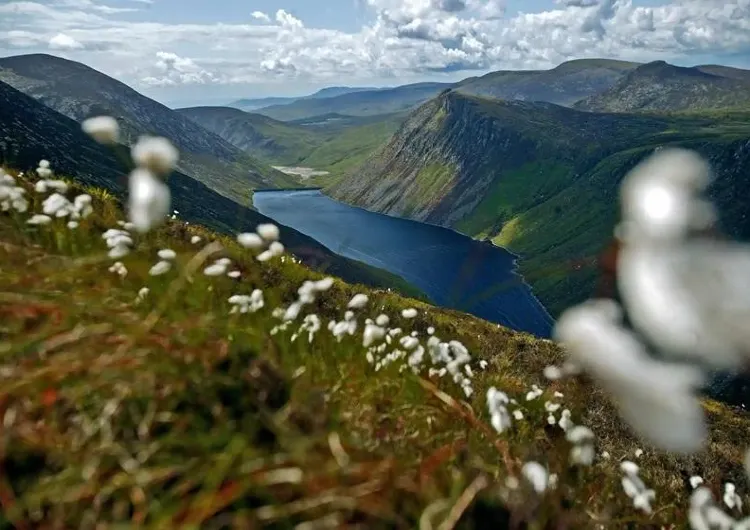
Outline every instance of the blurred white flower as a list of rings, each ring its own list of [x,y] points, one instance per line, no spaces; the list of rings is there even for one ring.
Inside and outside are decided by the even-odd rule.
[[[416,309],[412,308],[408,308],[403,310],[402,311],[401,313],[403,318],[409,319],[413,319],[414,318],[418,315],[418,311]]]
[[[491,418],[491,423],[493,427],[498,433],[502,433],[506,430],[511,427],[512,423],[507,407],[509,401],[508,397],[505,393],[498,390],[494,387],[488,389],[486,396],[487,405]]]
[[[547,489],[549,476],[547,470],[540,463],[533,461],[529,461],[524,464],[521,471],[525,479],[530,483],[537,494],[541,494]]]
[[[256,233],[241,233],[237,235],[237,240],[240,245],[246,248],[255,249],[259,249],[263,247],[265,243],[263,239]]]
[[[163,249],[158,251],[158,257],[163,260],[174,260],[176,257],[176,253],[174,250],[170,249]]]
[[[691,495],[688,519],[690,526],[693,530],[732,530],[736,529],[735,520],[716,505],[710,490],[704,486],[700,486],[694,490]]]
[[[623,461],[620,466],[624,474],[621,482],[626,495],[632,499],[634,508],[641,510],[646,513],[652,513],[651,502],[656,499],[654,490],[647,488],[639,476],[639,469],[637,465],[630,461]]]
[[[621,415],[641,435],[662,448],[677,452],[693,452],[701,447],[706,437],[704,414],[695,393],[704,381],[703,373],[696,367],[666,363],[652,359],[634,335],[620,326],[620,309],[615,302],[608,300],[591,300],[568,310],[558,319],[554,333],[573,358],[601,383],[612,395]]]
[[[256,230],[257,234],[262,238],[267,241],[278,241],[280,234],[279,228],[275,224],[269,223],[265,223],[257,225]]]
[[[27,220],[26,223],[32,225],[42,225],[50,223],[53,220],[50,216],[42,214],[35,214]]]
[[[348,303],[347,307],[351,309],[360,309],[364,307],[368,303],[369,299],[367,295],[359,293],[355,295]]]
[[[191,244],[197,244],[203,239],[199,236],[197,235],[193,235],[190,240]]]
[[[168,139],[162,137],[142,136],[138,140],[131,148],[131,155],[135,163],[140,169],[144,169],[156,175],[166,175],[173,169],[177,162],[179,157],[178,151]],[[163,215],[165,216],[169,214],[169,206]]]
[[[82,122],[82,130],[99,143],[109,145],[117,143],[119,139],[119,126],[116,120],[110,116],[100,116],[87,119]]]
[[[154,276],[158,276],[163,274],[167,272],[171,269],[171,262],[164,260],[158,262],[149,269],[149,275]]]
[[[736,509],[741,512],[742,508],[742,501],[741,497],[737,493],[735,484],[728,482],[724,484],[724,491],[723,500],[725,505],[730,509]]]
[[[691,487],[694,489],[703,484],[704,482],[703,478],[699,476],[691,476],[689,480]]]
[[[566,436],[567,440],[573,444],[570,455],[571,461],[575,464],[590,466],[593,462],[595,455],[595,435],[588,427],[582,426],[576,426],[571,429],[567,430]]]
[[[170,191],[166,184],[155,177],[150,171],[143,169],[137,169],[130,173],[129,182],[129,203],[128,207],[130,220],[133,224],[136,231],[144,233],[164,222],[169,212],[171,197]]]

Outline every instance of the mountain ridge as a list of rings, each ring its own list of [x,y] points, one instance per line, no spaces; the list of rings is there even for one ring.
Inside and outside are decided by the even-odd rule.
[[[737,107],[750,107],[750,71],[746,71],[713,65],[686,67],[672,65],[664,61],[654,61],[635,68],[609,89],[581,100],[574,104],[574,108],[581,110],[605,112],[655,112],[704,110]]]
[[[43,54],[32,54],[19,56],[0,58],[0,80],[31,96],[53,109],[79,122],[89,117],[102,114],[115,116],[120,123],[124,141],[129,144],[145,133],[165,136],[175,143],[182,154],[177,168],[192,176],[198,176],[207,184],[224,195],[239,201],[247,201],[249,188],[297,184],[295,180],[257,161],[226,141],[165,106],[139,93],[125,84],[81,63]]]

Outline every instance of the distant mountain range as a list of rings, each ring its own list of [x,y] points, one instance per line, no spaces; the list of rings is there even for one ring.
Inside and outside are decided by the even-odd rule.
[[[750,107],[750,71],[714,66],[700,66],[688,68],[675,66],[662,61],[658,61],[640,66],[630,71],[612,86],[601,92],[587,97],[573,105],[577,109],[593,111],[614,112],[653,111],[659,112],[670,111],[686,111],[738,107]]]
[[[39,54],[0,58],[0,80],[34,98],[49,107],[79,122],[89,117],[102,114],[115,116],[121,125],[125,143],[129,144],[142,134],[154,134],[170,138],[180,150],[179,170],[190,176],[198,178],[211,188],[226,196],[246,203],[251,189],[256,187],[287,186],[295,185],[296,181],[258,161],[240,149],[176,112],[144,96],[122,83],[82,64],[52,56]]]
[[[246,111],[250,111],[274,105],[283,105],[292,103],[300,100],[315,99],[334,97],[350,93],[365,91],[375,91],[381,89],[374,87],[327,87],[316,92],[310,95],[298,97],[270,97],[254,99],[241,99],[231,102],[227,106]]]

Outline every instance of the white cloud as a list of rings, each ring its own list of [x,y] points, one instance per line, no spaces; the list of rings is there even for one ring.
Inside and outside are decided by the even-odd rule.
[[[54,45],[66,49],[72,59],[79,60],[142,89],[158,86],[188,91],[202,84],[289,86],[289,78],[301,86],[344,82],[354,84],[393,84],[449,75],[471,75],[492,69],[547,68],[572,58],[597,56],[645,61],[721,53],[745,53],[750,57],[750,2],[746,0],[676,0],[661,6],[634,6],[631,0],[558,0],[545,12],[506,14],[503,0],[361,0],[373,16],[370,22],[353,32],[311,27],[288,11],[280,8],[274,15],[254,11],[244,22],[190,24],[125,21],[115,10],[138,8],[140,0],[117,4],[94,0],[29,0],[0,2],[0,55],[40,51]],[[149,13],[143,10],[138,18],[145,21]]]
[[[82,44],[70,36],[63,33],[59,33],[48,40],[48,44],[50,49],[57,50],[68,50],[79,49],[83,47]]]
[[[269,16],[265,13],[260,11],[254,11],[251,15],[254,19],[259,20],[266,22],[270,22],[271,20]]]

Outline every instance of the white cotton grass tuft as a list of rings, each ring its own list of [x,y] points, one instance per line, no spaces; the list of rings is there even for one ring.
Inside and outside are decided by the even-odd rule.
[[[690,498],[690,506],[688,514],[688,519],[690,526],[693,530],[731,530],[743,528],[748,528],[742,526],[743,522],[738,525],[733,517],[724,512],[716,503],[710,490],[704,486],[700,486],[693,491]]]
[[[171,249],[166,248],[158,251],[158,257],[162,260],[174,260],[176,257],[176,253],[175,251]]]
[[[646,513],[652,513],[651,502],[655,501],[655,491],[646,487],[639,475],[639,467],[634,463],[630,461],[622,461],[620,467],[624,474],[621,480],[623,489],[628,497],[632,500],[634,508],[638,509]]]
[[[7,174],[0,167],[0,210],[5,212],[13,210],[19,213],[27,212],[29,205],[28,201],[25,197],[26,190],[22,187],[16,185],[15,179],[11,176]]]
[[[242,233],[238,234],[237,239],[238,243],[242,246],[246,248],[253,249],[259,249],[264,247],[265,242],[261,236],[256,233]]]
[[[264,240],[268,242],[278,241],[280,236],[280,232],[278,226],[274,224],[270,223],[265,223],[257,225],[256,230],[257,234]]]
[[[48,224],[52,222],[52,218],[50,216],[43,214],[34,214],[25,222],[30,225],[43,225]]]
[[[737,493],[735,484],[731,482],[726,482],[724,486],[723,502],[730,510],[734,510],[741,511],[743,503],[741,497]]]
[[[592,465],[595,457],[595,434],[587,427],[578,425],[566,431],[566,439],[573,445],[570,454],[570,458],[573,463],[586,466]]]
[[[623,304],[627,308],[634,327],[660,349],[665,355],[707,363],[718,369],[730,369],[740,366],[750,356],[750,332],[746,323],[750,313],[750,285],[746,272],[750,266],[750,247],[744,244],[710,240],[695,234],[694,230],[710,227],[716,217],[712,205],[700,196],[710,182],[710,169],[707,162],[695,153],[681,149],[665,149],[647,159],[626,176],[621,191],[623,210],[623,244],[618,255],[617,273]]]
[[[82,130],[100,144],[109,145],[116,144],[119,140],[119,126],[117,120],[110,116],[98,116],[87,119],[82,122]]]
[[[524,464],[521,471],[524,478],[529,482],[536,493],[541,494],[545,492],[548,486],[549,476],[547,469],[539,463],[534,461],[529,461]]]
[[[401,314],[403,318],[410,319],[417,318],[415,317],[419,314],[417,310],[413,308],[409,308],[402,310]]]
[[[365,307],[369,301],[369,297],[367,295],[359,293],[359,294],[354,295],[347,305],[348,308],[353,309],[361,309]]]
[[[202,240],[202,238],[201,237],[197,235],[193,235],[190,240],[190,243],[195,245],[196,244],[200,243]]]
[[[162,275],[166,273],[171,270],[172,265],[170,261],[163,260],[158,262],[149,269],[149,275],[153,276],[157,276]]]
[[[491,419],[490,423],[497,433],[501,434],[507,430],[512,426],[511,418],[507,408],[509,401],[507,394],[498,390],[494,387],[490,387],[487,392],[486,399],[488,409]]]
[[[128,273],[127,269],[123,263],[118,261],[113,264],[113,265],[109,267],[108,271],[119,275],[123,279]]]
[[[689,481],[691,488],[695,489],[704,483],[704,479],[702,477],[695,475],[697,476],[690,476]]]
[[[130,173],[129,182],[129,195],[128,210],[130,221],[137,232],[144,233],[165,222],[170,209],[171,195],[168,186],[147,169],[136,169]]]
[[[633,334],[621,327],[619,306],[611,300],[591,300],[566,311],[558,320],[554,333],[575,361],[597,379],[612,395],[621,415],[640,435],[664,449],[676,452],[693,452],[701,447],[706,437],[706,426],[702,409],[695,393],[704,381],[703,373],[695,367],[669,364],[651,358]]]
[[[177,150],[169,140],[163,137],[147,136],[141,136],[131,149],[131,155],[135,163],[139,168],[147,170],[153,174],[158,175],[167,175],[175,166],[179,158],[179,154]],[[169,208],[166,209],[165,216],[169,213]]]

